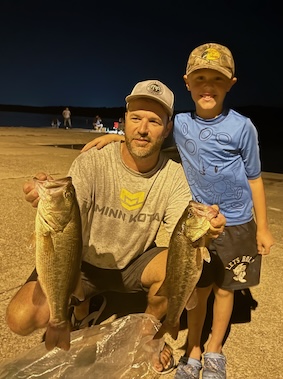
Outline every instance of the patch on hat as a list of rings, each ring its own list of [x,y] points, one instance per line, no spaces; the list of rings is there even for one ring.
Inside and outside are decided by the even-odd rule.
[[[163,94],[163,90],[161,85],[157,82],[152,82],[148,84],[146,88],[148,92],[154,95],[161,95]]]
[[[203,59],[210,60],[219,60],[221,55],[219,51],[217,49],[213,48],[209,48],[203,52],[202,57]]]
[[[174,95],[172,91],[163,83],[157,80],[146,80],[136,84],[131,93],[131,94],[126,97],[126,102],[128,103],[132,100],[139,98],[147,98],[152,99],[160,103],[166,110],[170,117],[173,115]]]

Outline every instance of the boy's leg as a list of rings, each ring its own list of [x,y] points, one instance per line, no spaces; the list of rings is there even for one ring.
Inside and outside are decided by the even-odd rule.
[[[230,320],[232,314],[234,299],[234,292],[222,289],[221,289],[215,285],[214,288],[214,293],[215,297],[213,309],[213,317],[212,330],[211,337],[207,346],[207,352],[222,353],[222,346],[223,342]]]
[[[196,307],[188,311],[187,312],[188,335],[186,355],[181,358],[179,362],[175,376],[175,379],[184,379],[182,378],[198,379],[200,375],[200,371],[202,367],[201,360],[202,351],[201,340],[202,332],[207,310],[207,301],[212,288],[212,284],[210,286],[202,288],[197,288],[197,293],[198,301]]]

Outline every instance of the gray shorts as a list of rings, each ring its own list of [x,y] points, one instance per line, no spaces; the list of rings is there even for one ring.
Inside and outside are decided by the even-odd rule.
[[[125,268],[120,270],[110,269],[104,269],[96,267],[88,263],[83,261],[81,267],[81,272],[83,287],[85,298],[89,298],[99,293],[111,291],[129,293],[133,293],[143,291],[147,292],[149,290],[141,284],[141,277],[145,267],[159,253],[168,248],[164,247],[157,247],[155,246],[146,251],[128,264]],[[37,280],[37,273],[35,269],[34,270],[26,282]],[[73,298],[71,303],[76,303]]]
[[[230,290],[239,290],[251,287],[259,284],[261,267],[262,255],[258,254],[256,238],[256,225],[254,220],[245,224],[234,226],[226,226],[224,232],[216,239],[211,242],[209,248],[211,259],[210,263],[204,262],[202,274],[197,286],[200,287],[206,287],[215,282],[219,288]]]

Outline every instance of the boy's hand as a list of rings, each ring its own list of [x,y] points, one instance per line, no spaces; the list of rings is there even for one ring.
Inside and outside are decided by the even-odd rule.
[[[226,223],[226,219],[224,215],[219,212],[218,212],[217,216],[211,219],[210,222],[210,229],[208,233],[209,237],[214,239],[218,237],[224,230],[225,225]],[[217,210],[219,210],[219,207],[216,205],[212,205],[213,208]]]
[[[270,249],[274,244],[274,240],[272,235],[269,229],[268,228],[262,229],[258,227],[257,232],[257,241],[258,253],[262,255],[267,255],[270,253]]]

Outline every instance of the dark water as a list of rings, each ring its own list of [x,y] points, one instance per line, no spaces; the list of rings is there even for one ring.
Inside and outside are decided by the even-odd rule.
[[[41,114],[21,112],[0,112],[0,126],[32,127],[51,127],[52,120],[58,118],[61,123],[60,128],[63,128],[63,121],[62,116],[54,114]],[[283,165],[282,152],[280,147],[278,141],[271,141],[267,138],[262,138],[260,143],[261,147],[261,151],[262,171],[277,173],[283,173]],[[94,118],[81,117],[77,116],[72,118],[72,125],[74,128],[89,129],[93,129],[92,123]],[[105,118],[107,119],[103,119],[103,123],[107,130],[113,130],[114,122],[117,122],[117,120]]]
[[[20,112],[6,112],[0,111],[0,126],[28,127],[51,127],[52,120],[57,118],[61,123],[60,128],[63,128],[63,119],[61,115],[55,114],[43,114]],[[76,128],[89,129],[93,129],[93,118],[89,118],[85,117],[76,116],[71,118],[72,122],[72,127]],[[109,119],[105,118],[107,119],[103,119],[103,126],[112,131],[114,122],[119,120]]]

